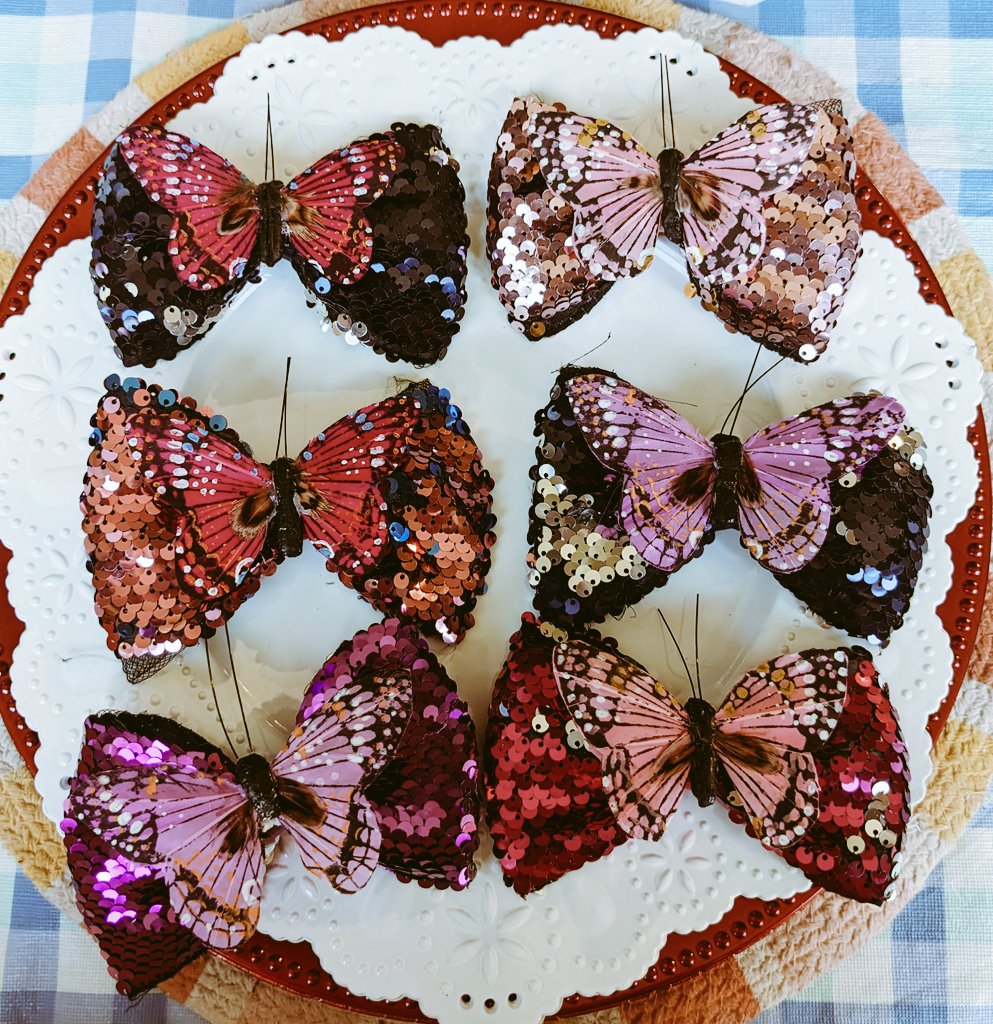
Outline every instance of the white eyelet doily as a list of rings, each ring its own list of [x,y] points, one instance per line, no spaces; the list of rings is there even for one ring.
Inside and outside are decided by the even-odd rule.
[[[472,240],[469,311],[446,360],[427,372],[392,367],[369,350],[325,333],[288,266],[277,266],[193,350],[147,375],[220,410],[261,455],[273,450],[285,356],[295,357],[288,427],[298,448],[335,418],[391,392],[395,373],[448,386],[462,407],[494,476],[499,539],[477,626],[459,649],[441,654],[482,726],[490,689],[530,595],[524,569],[533,414],[545,401],[557,367],[580,358],[612,332],[612,340],[589,358],[674,402],[706,433],[714,430],[742,387],[755,348],[684,296],[684,277],[664,261],[613,291],[586,319],[554,339],[532,346],[508,325],[491,286],[483,242],[485,182],[495,140],[512,97],[527,91],[611,118],[657,149],[657,72],[646,56],[660,49],[676,59],[673,88],[680,144],[688,150],[743,113],[749,103],[733,96],[715,58],[680,36],[646,29],[608,42],[577,27],[543,27],[508,47],[470,37],[437,48],[399,28],[368,28],[336,43],[295,33],[250,45],[228,64],[210,101],[177,116],[173,126],[204,141],[259,179],[267,94],[271,97],[279,175],[287,178],[333,147],[402,119],[440,123],[467,185]],[[691,932],[716,922],[738,896],[786,897],[807,887],[806,879],[731,825],[717,807],[703,811],[686,801],[662,843],[630,843],[524,901],[503,885],[494,858],[484,852],[478,881],[459,895],[404,886],[383,871],[358,895],[342,897],[304,871],[292,850],[281,849],[265,883],[262,929],[279,938],[309,941],[336,981],[375,1000],[409,997],[442,1022],[492,1018],[535,1023],[573,993],[606,995],[643,977],[670,934]],[[106,374],[120,370],[97,311],[88,276],[88,242],[77,241],[55,253],[38,275],[28,311],[0,331],[4,400],[0,409],[0,525],[12,552],[10,598],[26,629],[13,661],[13,694],[39,741],[37,783],[47,815],[58,821],[85,714],[108,707],[147,710],[177,718],[217,742],[221,739],[199,649],[132,689],[103,644],[84,567],[77,501],[87,452],[88,424]],[[926,438],[935,498],[930,542],[910,616],[878,661],[899,710],[911,753],[914,798],[922,797],[931,765],[926,720],[946,693],[953,660],[936,611],[951,581],[951,554],[943,540],[972,505],[978,473],[966,432],[981,398],[975,347],[954,320],[920,298],[911,266],[890,242],[869,234],[856,280],[828,353],[812,367],[781,367],[750,395],[738,424],[742,437],[780,416],[852,390],[877,388],[897,397]],[[650,612],[660,606],[688,639],[693,596],[704,597],[702,667],[711,697],[723,695],[736,673],[786,648],[837,642],[726,535],[664,588],[610,628],[630,653],[679,686],[680,674]],[[284,737],[303,689],[329,651],[372,619],[371,610],[323,570],[318,554],[309,552],[280,568],[232,622],[235,655],[259,749],[272,754]],[[221,689],[226,720],[235,721],[230,680]]]

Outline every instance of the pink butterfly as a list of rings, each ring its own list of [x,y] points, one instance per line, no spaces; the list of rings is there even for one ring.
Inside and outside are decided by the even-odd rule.
[[[631,838],[658,839],[688,789],[703,807],[719,800],[732,809],[743,811],[756,836],[766,845],[779,851],[799,841],[817,820],[819,784],[814,752],[831,738],[843,708],[850,674],[854,675],[866,653],[858,649],[811,650],[785,654],[748,672],[716,707],[696,695],[682,704],[639,664],[612,649],[570,639],[555,648],[554,671],[564,703],[603,768],[602,781],[612,813],[621,829]]]
[[[656,157],[624,131],[607,121],[566,111],[546,110],[536,113],[532,122],[532,144],[547,184],[574,208],[573,245],[590,274],[608,281],[630,276],[646,268],[661,236],[682,247],[688,263],[702,278],[723,284],[747,273],[762,255],[766,237],[763,199],[790,186],[800,171],[813,139],[819,111],[813,106],[783,103],[755,108],[685,159],[676,148],[666,148]]]
[[[94,836],[109,854],[162,876],[175,921],[201,942],[215,949],[232,949],[254,933],[259,917],[259,901],[267,862],[283,832],[292,838],[306,867],[346,894],[364,887],[378,864],[381,835],[379,823],[364,790],[391,759],[408,723],[412,701],[410,677],[401,671],[347,683],[297,726],[271,763],[255,752],[234,762],[193,732],[159,716],[107,711],[87,719],[80,765],[70,783],[63,825],[72,864],[75,845],[85,854]],[[91,895],[92,878],[74,878],[82,900]],[[84,855],[79,863],[87,871],[89,861]]]
[[[372,228],[362,211],[381,195],[396,173],[399,148],[390,134],[357,142],[326,155],[285,185],[278,180],[255,185],[233,165],[201,143],[156,125],[128,130],[117,139],[121,154],[151,200],[175,215],[167,251],[180,281],[201,291],[225,286],[243,275],[258,244],[261,261],[272,266],[283,256],[286,244],[319,267],[330,283],[351,284],[360,279],[369,267],[373,247]]]
[[[718,529],[738,526],[742,545],[765,567],[776,573],[795,573],[815,556],[826,539],[833,508],[831,483],[856,484],[864,468],[899,431],[905,412],[899,402],[886,396],[857,394],[815,407],[757,432],[744,442],[723,432],[709,440],[664,402],[622,380],[599,372],[580,372],[564,384],[571,407],[593,455],[607,469],[621,475],[623,490],[618,517],[643,561],[669,574],[700,553]]]

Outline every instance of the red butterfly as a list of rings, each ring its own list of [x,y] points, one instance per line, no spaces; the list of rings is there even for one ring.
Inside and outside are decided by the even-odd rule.
[[[168,252],[179,279],[197,290],[208,290],[226,285],[243,274],[258,243],[262,262],[272,266],[282,257],[286,241],[305,259],[316,263],[331,283],[350,284],[362,278],[370,264],[373,246],[372,229],[362,211],[381,195],[396,173],[399,148],[391,134],[360,141],[326,155],[287,184],[275,180],[255,185],[229,162],[201,143],[155,125],[128,130],[117,139],[121,154],[151,199],[175,215]]]
[[[479,453],[447,392],[424,383],[337,421],[320,434],[295,458],[281,457],[268,464],[257,461],[222,416],[212,414],[167,388],[113,375],[92,420],[91,451],[81,501],[87,550],[101,623],[130,680],[136,683],[159,669],[170,657],[212,635],[285,557],[299,555],[307,539],[327,558],[327,566],[383,612],[395,612],[454,643],[472,623],[471,612],[489,564],[490,478],[481,465]],[[411,533],[426,529],[443,545],[403,545]],[[419,596],[423,585],[432,596],[431,602]]]

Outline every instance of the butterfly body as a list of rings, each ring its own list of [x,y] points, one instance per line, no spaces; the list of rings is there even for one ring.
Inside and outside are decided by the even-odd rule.
[[[662,208],[660,220],[663,235],[677,245],[682,245],[684,240],[682,217],[678,202],[681,167],[685,156],[677,149],[668,146],[660,152],[658,156],[660,190],[662,199]]]
[[[243,756],[235,762],[233,774],[246,793],[262,827],[263,846],[267,845],[265,839],[268,833],[275,831],[281,812],[280,801],[277,783],[268,761],[261,755],[253,752]]]
[[[690,755],[689,782],[691,791],[701,807],[711,806],[716,801],[717,787],[718,759],[714,750],[714,741],[717,735],[717,727],[715,722],[716,710],[711,704],[702,698],[691,697],[684,704],[687,720],[687,725],[693,744],[693,749]]]
[[[284,234],[288,233],[287,228],[287,201],[283,194],[284,184],[280,181],[274,180],[257,185],[253,191],[259,218],[257,249],[259,259],[267,266],[273,266],[283,257]],[[223,217],[219,233],[224,234]]]
[[[285,457],[280,457],[271,464],[275,498],[275,506],[273,514],[275,519],[275,538],[280,551],[287,557],[297,557],[303,550],[304,533],[302,515],[303,507],[300,499],[302,484],[300,473],[295,460]]]

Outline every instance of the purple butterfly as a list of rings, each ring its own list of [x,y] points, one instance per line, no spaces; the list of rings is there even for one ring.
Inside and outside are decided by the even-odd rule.
[[[813,558],[825,542],[833,510],[831,483],[856,484],[864,468],[900,430],[905,413],[898,401],[885,396],[859,394],[835,400],[760,430],[745,441],[721,432],[710,440],[662,401],[620,379],[595,371],[572,376],[564,386],[573,411],[593,455],[605,468],[622,476],[623,491],[618,517],[643,561],[666,573],[672,573],[701,551],[716,529],[738,526],[742,544],[759,563],[776,573],[795,573]]]
[[[293,729],[285,746],[270,763],[254,752],[235,761],[194,733],[158,716],[108,711],[88,718],[78,770],[70,782],[63,825],[76,887],[83,918],[101,940],[101,922],[114,925],[105,892],[98,893],[100,877],[93,874],[93,850],[107,856],[104,875],[120,861],[136,879],[158,879],[168,911],[153,907],[170,927],[183,926],[200,942],[215,949],[231,949],[250,937],[256,929],[266,864],[283,832],[292,838],[306,867],[342,892],[351,893],[367,884],[378,862],[381,835],[377,817],[364,790],[392,758],[407,725],[412,701],[410,677],[400,673],[356,680],[335,692],[321,707]],[[100,942],[113,968],[122,954]],[[104,927],[108,943],[121,943],[120,933]]]
[[[813,139],[819,111],[813,106],[783,103],[755,108],[685,159],[679,150],[669,146],[655,156],[615,124],[567,111],[542,110],[532,120],[532,144],[545,179],[552,188],[574,208],[573,244],[583,265],[594,276],[608,281],[631,276],[646,268],[661,236],[682,247],[689,266],[701,277],[714,283],[726,283],[750,271],[762,254],[767,236],[762,200],[789,187],[799,173]]]

